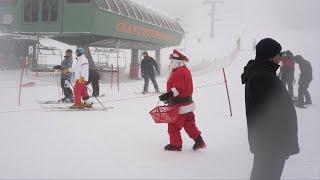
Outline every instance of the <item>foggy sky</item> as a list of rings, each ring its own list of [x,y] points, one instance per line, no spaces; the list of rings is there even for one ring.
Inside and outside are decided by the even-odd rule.
[[[320,5],[320,0],[225,0],[223,7],[217,7],[217,16],[222,16],[225,24],[230,24],[250,29],[260,29],[263,27],[269,29],[286,28],[307,31],[316,31],[320,29],[320,13],[319,9]],[[210,9],[208,5],[203,5],[203,0],[137,0],[153,8],[159,9],[174,17],[182,19],[182,24],[187,30],[196,31],[209,31],[210,25],[209,11]],[[218,27],[219,22],[217,22]]]

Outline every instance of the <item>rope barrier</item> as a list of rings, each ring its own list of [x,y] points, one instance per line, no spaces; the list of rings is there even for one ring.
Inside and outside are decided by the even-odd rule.
[[[49,84],[45,84],[35,85],[31,87],[42,87],[56,85],[56,84],[51,83]],[[1,87],[0,85],[0,89],[6,89],[15,88],[19,88],[19,85],[15,85],[17,86],[3,86]]]
[[[159,94],[152,94],[148,95],[138,96],[135,97],[119,99],[104,101],[102,101],[103,104],[113,102],[124,102],[132,100],[148,98],[152,97],[159,96]],[[20,110],[3,111],[0,111],[0,114],[12,113],[25,112],[34,111],[43,110],[43,108],[32,108],[34,109]],[[225,83],[223,82],[217,82],[219,83],[215,83],[199,86],[198,86],[193,89],[201,89],[215,86],[222,85]]]

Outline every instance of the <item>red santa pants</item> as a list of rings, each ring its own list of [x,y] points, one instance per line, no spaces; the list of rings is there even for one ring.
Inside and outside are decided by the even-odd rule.
[[[76,81],[76,83],[74,87],[74,88],[75,104],[80,107],[81,105],[81,98],[83,99],[87,99],[89,95],[88,96],[86,81],[84,81],[81,83],[78,82],[80,81]]]
[[[190,112],[185,114],[180,114],[178,120],[174,123],[169,123],[168,126],[168,131],[170,139],[170,144],[176,146],[182,146],[182,140],[180,131],[183,127],[184,129],[190,138],[195,139],[201,134],[201,133],[196,126],[195,121],[195,116],[193,112]]]

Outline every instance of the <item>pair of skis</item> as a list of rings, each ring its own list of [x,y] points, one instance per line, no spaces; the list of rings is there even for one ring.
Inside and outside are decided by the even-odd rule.
[[[59,101],[43,101],[37,100],[40,104],[44,105],[42,108],[49,111],[107,111],[111,109],[113,109],[113,107],[109,106],[105,106],[101,103],[97,97],[94,97],[98,100],[101,107],[84,108],[78,109],[71,109],[70,107],[72,103],[73,102],[64,102],[57,100]],[[101,95],[98,97],[102,97],[106,95]],[[64,105],[62,106],[57,106],[59,105]],[[69,106],[64,106],[67,105]],[[48,106],[49,105],[51,106]]]
[[[107,111],[112,109],[114,108],[110,106],[104,107],[96,107],[88,108],[76,109],[72,109],[68,106],[42,106],[43,109],[49,111]]]

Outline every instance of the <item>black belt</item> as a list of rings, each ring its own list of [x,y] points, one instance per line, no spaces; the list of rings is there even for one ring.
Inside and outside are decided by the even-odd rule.
[[[190,96],[186,97],[173,98],[169,100],[170,102],[168,103],[173,104],[177,104],[188,103],[192,103],[193,101],[192,97]]]

